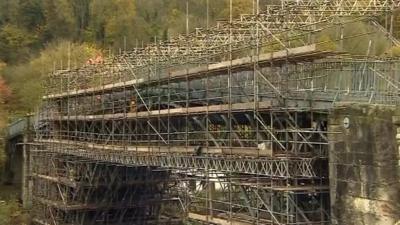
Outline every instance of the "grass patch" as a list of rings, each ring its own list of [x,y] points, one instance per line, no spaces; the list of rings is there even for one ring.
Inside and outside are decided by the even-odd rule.
[[[22,206],[18,200],[18,190],[15,186],[7,185],[0,185],[0,225],[26,225],[30,224],[29,212],[23,209],[22,210]]]

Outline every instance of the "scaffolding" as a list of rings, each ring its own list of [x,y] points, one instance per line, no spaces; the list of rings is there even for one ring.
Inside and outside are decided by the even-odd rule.
[[[179,199],[166,193],[170,185],[174,185],[174,179],[168,170],[155,169],[150,167],[130,167],[106,163],[69,155],[64,155],[46,151],[34,151],[32,158],[33,199],[35,204],[33,209],[36,216],[33,221],[40,224],[116,224],[180,224],[181,218],[167,217],[159,212],[166,206],[179,204]]]
[[[189,221],[196,224],[330,224],[328,149],[328,112],[339,102],[359,102],[394,105],[400,104],[400,62],[394,59],[348,55],[341,48],[343,40],[383,32],[393,46],[399,42],[392,36],[391,13],[400,5],[397,1],[381,0],[303,1],[285,1],[262,10],[256,9],[254,14],[219,22],[215,27],[198,29],[191,33],[112,56],[101,63],[54,71],[46,82],[46,93],[39,116],[32,162],[32,175],[34,184],[35,222],[42,224],[177,224]],[[317,38],[327,30],[338,30],[337,48],[325,48],[325,42]],[[373,29],[348,37],[343,35],[343,27],[359,23],[369,24]],[[384,26],[379,25],[378,15],[389,23]]]

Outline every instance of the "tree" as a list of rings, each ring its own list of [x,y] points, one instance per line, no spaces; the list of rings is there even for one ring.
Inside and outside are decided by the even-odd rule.
[[[76,22],[77,28],[76,26],[77,32],[77,36],[80,41],[82,41],[84,32],[88,27],[89,23],[89,19],[90,13],[89,9],[90,9],[91,0],[71,0],[70,3],[73,10],[74,17],[76,18]]]
[[[0,98],[1,102],[0,103],[3,104],[8,102],[11,96],[11,90],[6,82],[3,77],[3,72],[7,65],[3,62],[0,62]]]
[[[18,7],[17,11],[18,15],[17,18],[17,22],[18,26],[35,33],[36,32],[41,30],[45,22],[45,17],[43,13],[42,2],[42,0],[23,0],[25,1],[21,1]]]
[[[47,42],[53,39],[61,39],[65,38],[70,39],[75,39],[77,36],[77,22],[74,16],[74,11],[70,3],[70,1],[66,0],[43,0],[43,9],[46,21],[44,29],[43,37],[43,41]]]
[[[241,13],[242,14],[249,14],[253,12],[253,6],[254,8],[253,1],[251,0],[225,0],[225,6],[223,11],[222,12],[222,16],[225,18],[229,18],[230,16],[230,1],[232,1],[232,17],[235,18],[239,17]]]
[[[15,25],[7,24],[0,29],[0,59],[8,63],[11,62],[16,62],[22,59],[26,59],[30,57],[30,48],[35,45],[37,41],[37,37],[31,34],[27,31],[16,26]]]
[[[65,69],[69,59],[71,62],[71,67],[78,67],[83,65],[88,59],[100,54],[102,53],[92,45],[88,44],[76,44],[66,41],[60,41],[48,45],[38,56],[25,63],[11,66],[8,66],[4,71],[4,78],[11,88],[13,95],[13,99],[12,110],[15,112],[27,112],[34,111],[39,102],[40,98],[44,93],[42,85],[43,80],[52,72],[54,63],[56,63],[56,69]]]
[[[91,25],[90,31],[95,32],[90,36],[98,41],[98,42],[118,48],[124,47],[124,37],[131,44],[133,43],[132,39],[134,39],[135,35],[135,31],[133,28],[135,24],[136,9],[134,1],[128,0],[116,0],[112,1],[106,0],[97,0],[92,2],[90,9]]]

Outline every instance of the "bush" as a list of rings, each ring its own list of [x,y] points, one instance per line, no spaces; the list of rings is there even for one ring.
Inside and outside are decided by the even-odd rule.
[[[29,217],[28,213],[23,210],[22,209],[20,204],[15,200],[6,201],[0,200],[0,224],[8,225],[26,225],[30,224]]]

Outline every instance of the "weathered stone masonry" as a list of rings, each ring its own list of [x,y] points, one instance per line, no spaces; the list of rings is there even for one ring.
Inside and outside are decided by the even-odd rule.
[[[333,224],[391,225],[400,222],[400,156],[399,142],[395,139],[400,137],[400,108],[385,106],[372,105],[344,104],[335,108],[329,118],[329,127],[330,153],[329,157],[332,216]]]

